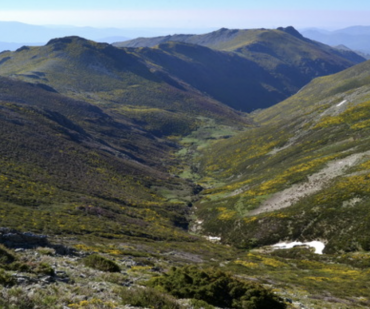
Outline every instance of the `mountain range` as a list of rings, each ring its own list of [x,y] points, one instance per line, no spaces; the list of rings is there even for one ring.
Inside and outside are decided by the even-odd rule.
[[[90,100],[110,101],[129,101],[131,105],[147,105],[148,100],[153,101],[148,105],[157,107],[165,102],[160,90],[154,93],[147,90],[161,87],[162,84],[172,87],[173,91],[197,97],[207,95],[206,101],[214,99],[237,110],[249,112],[275,104],[296,92],[314,77],[337,72],[366,59],[350,51],[338,50],[303,38],[294,28],[272,30],[232,30],[222,29],[204,36],[194,36],[185,42],[171,42],[177,39],[172,37],[170,42],[164,42],[153,48],[131,48],[137,43],[114,44],[118,47],[124,45],[129,47],[117,48],[107,45],[101,45],[75,37],[51,40],[45,47],[27,47],[18,49],[16,53],[2,53],[0,57],[1,65],[0,70],[3,75],[22,77],[26,81],[36,80],[44,82],[61,93],[72,94],[77,98],[85,98],[87,93],[92,93]],[[193,104],[194,111],[207,114],[211,109],[198,108]],[[159,41],[155,38],[147,41],[149,46]],[[202,45],[188,43],[203,39]],[[143,100],[141,96],[150,94],[150,98]],[[217,44],[225,47],[215,50]],[[149,87],[145,92],[142,87]],[[85,74],[90,74],[88,80]],[[178,104],[183,104],[184,98]],[[185,87],[190,90],[184,92]]]
[[[166,34],[170,32],[179,33],[186,31],[186,29],[150,28],[142,27],[132,28],[108,28],[86,27],[80,27],[68,25],[35,25],[12,21],[0,21],[0,52],[4,50],[11,50],[13,51],[25,45],[34,46],[41,46],[45,44],[50,40],[54,38],[69,36],[78,36],[99,42],[111,43],[119,41],[122,41],[141,36],[153,36]],[[207,31],[207,29],[195,29],[197,33]]]
[[[112,45],[74,36],[53,39],[43,46],[24,46],[14,51],[0,52],[0,127],[1,133],[0,196],[1,240],[13,235],[45,234],[59,245],[42,244],[48,248],[24,248],[15,252],[0,245],[0,284],[4,286],[0,302],[17,308],[27,303],[44,308],[57,307],[126,308],[130,306],[162,308],[209,308],[218,307],[247,308],[343,308],[348,307],[369,308],[368,267],[370,263],[369,207],[370,147],[369,138],[370,62],[350,50],[333,48],[306,38],[292,27],[274,29],[230,30],[225,28],[203,35],[180,35],[132,40]],[[323,255],[316,254],[307,247],[273,250],[274,243],[318,241],[324,246]],[[225,304],[218,296],[230,288],[232,302]],[[122,270],[116,274],[107,273],[108,268]],[[247,281],[245,286],[233,279]]]
[[[354,26],[346,28],[332,31],[330,31],[319,29],[305,29],[300,32],[306,37],[332,46],[343,45],[351,49],[359,52],[364,54],[368,59],[370,52],[370,46],[369,41],[370,31],[370,27],[366,26]]]

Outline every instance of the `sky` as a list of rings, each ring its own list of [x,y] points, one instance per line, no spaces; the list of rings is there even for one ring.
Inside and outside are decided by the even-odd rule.
[[[191,29],[230,28],[272,28],[291,25],[299,29],[314,27],[332,30],[355,25],[370,25],[370,0],[310,0],[306,1],[292,0],[229,0],[225,1],[215,0],[188,0],[184,1],[170,0],[67,0],[60,1],[40,0],[18,0],[1,2],[0,21],[15,21],[38,25],[63,25],[124,28],[146,27]]]

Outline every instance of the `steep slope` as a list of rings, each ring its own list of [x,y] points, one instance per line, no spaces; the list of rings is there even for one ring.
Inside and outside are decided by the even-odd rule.
[[[238,102],[238,108],[247,111],[270,106],[295,93],[315,77],[334,73],[366,60],[354,52],[332,48],[323,44],[306,39],[292,27],[273,30],[262,29],[242,30],[230,30],[224,28],[214,32],[202,35],[178,35],[155,38],[143,39],[143,38],[115,44],[120,47],[153,47],[159,44],[160,48],[167,42],[180,42],[199,45],[223,51],[233,52],[253,62],[255,67],[259,67],[259,73],[263,70],[264,74],[256,74],[253,87],[256,87],[255,102],[245,108]],[[258,99],[261,87],[271,90],[262,93],[263,98]]]
[[[272,244],[284,240],[323,240],[326,244],[325,252],[360,250],[369,250],[370,239],[367,232],[370,222],[368,209],[370,200],[369,185],[369,165],[370,145],[368,137],[369,124],[370,84],[369,76],[370,62],[365,62],[335,75],[315,79],[300,92],[287,100],[255,115],[255,121],[260,124],[259,128],[253,129],[215,145],[204,152],[202,158],[198,163],[198,170],[203,176],[204,185],[209,184],[209,189],[204,191],[202,200],[198,205],[200,218],[204,220],[202,227],[206,232],[221,236],[223,240],[241,246],[252,246],[258,244]],[[215,181],[210,185],[209,178]]]
[[[202,46],[176,42],[158,44],[155,48],[140,48],[135,50],[136,54],[145,59],[147,63],[152,63],[162,68],[175,79],[181,80],[204,93],[221,102],[235,109],[249,112],[257,108],[262,108],[270,106],[271,102],[282,101],[286,96],[286,91],[284,91],[284,85],[280,79],[274,77],[266,70],[254,62],[249,60],[234,53],[218,51]]]
[[[0,55],[0,75],[9,76],[30,82],[48,85],[58,92],[77,99],[81,99],[100,106],[109,108],[135,119],[139,122],[148,124],[147,128],[158,134],[182,134],[191,131],[196,125],[198,116],[209,117],[225,123],[244,122],[243,118],[231,109],[184,83],[173,79],[166,74],[147,65],[131,51],[119,49],[107,44],[100,44],[77,37],[69,37],[51,40],[46,46],[38,47],[26,47],[19,49],[15,52],[5,52]],[[166,123],[163,119],[162,113],[166,113]]]
[[[188,237],[173,229],[175,225],[186,227],[187,196],[191,195],[194,188],[188,183],[172,176],[168,172],[171,160],[169,153],[175,145],[154,137],[118,114],[109,115],[97,107],[85,102],[77,101],[43,89],[34,85],[1,78],[0,83],[1,160],[0,177],[1,188],[0,201],[1,225],[14,228],[57,234],[91,234],[106,237],[140,236],[153,239],[184,238]],[[177,202],[169,201],[160,192],[178,192]],[[167,167],[163,165],[162,161],[167,161]]]

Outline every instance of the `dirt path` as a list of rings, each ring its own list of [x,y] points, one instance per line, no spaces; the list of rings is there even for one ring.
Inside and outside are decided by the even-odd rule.
[[[308,177],[308,181],[300,184],[296,184],[280,192],[276,193],[271,197],[262,203],[260,207],[249,212],[248,215],[253,215],[282,209],[291,206],[301,198],[315,193],[321,190],[329,181],[338,176],[344,175],[347,169],[357,164],[360,159],[367,155],[370,155],[370,151],[354,154],[339,160],[332,161],[320,171]]]

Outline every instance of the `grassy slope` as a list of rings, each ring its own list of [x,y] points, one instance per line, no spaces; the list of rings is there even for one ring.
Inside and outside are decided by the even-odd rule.
[[[93,234],[108,237],[139,236],[157,239],[166,238],[188,237],[179,230],[173,230],[174,225],[186,227],[187,200],[177,203],[171,202],[162,196],[159,190],[175,191],[184,196],[192,194],[192,185],[168,175],[167,167],[162,166],[163,161],[172,161],[169,153],[174,145],[148,134],[119,115],[109,115],[91,104],[70,99],[35,86],[2,78],[0,82],[1,124],[1,188],[0,199],[1,225],[40,232],[61,233]]]
[[[13,77],[34,83],[41,83],[50,86],[61,93],[77,99],[81,99],[100,106],[109,108],[141,123],[147,129],[158,135],[175,133],[180,134],[188,133],[197,126],[196,116],[210,117],[226,123],[244,122],[243,118],[231,109],[208,97],[180,81],[178,82],[165,75],[156,73],[156,68],[145,64],[136,54],[129,50],[122,50],[107,44],[100,44],[77,37],[69,37],[60,39],[51,40],[46,46],[26,48],[14,52],[2,53],[0,57],[0,74]],[[165,118],[161,114],[165,112]]]
[[[368,88],[368,61],[336,75],[316,79],[298,94],[275,106],[256,114],[254,119],[260,126],[221,142],[205,150],[199,162],[204,184],[210,184],[209,189],[203,192],[203,200],[198,204],[199,216],[205,220],[203,227],[207,232],[221,235],[225,241],[244,247],[259,244],[270,244],[284,239],[303,240],[321,239],[327,243],[326,252],[332,252],[340,250],[369,250],[369,238],[367,232],[370,221],[368,214],[369,196],[368,186],[370,145],[368,140],[370,95]],[[288,201],[290,207],[274,211],[260,213],[256,211],[261,205],[279,208],[285,201],[278,196],[278,192],[289,193],[289,187],[307,194],[296,195],[297,199]],[[325,175],[314,174],[325,168]],[[349,166],[341,168],[341,162]],[[317,189],[310,192],[311,185]]]

